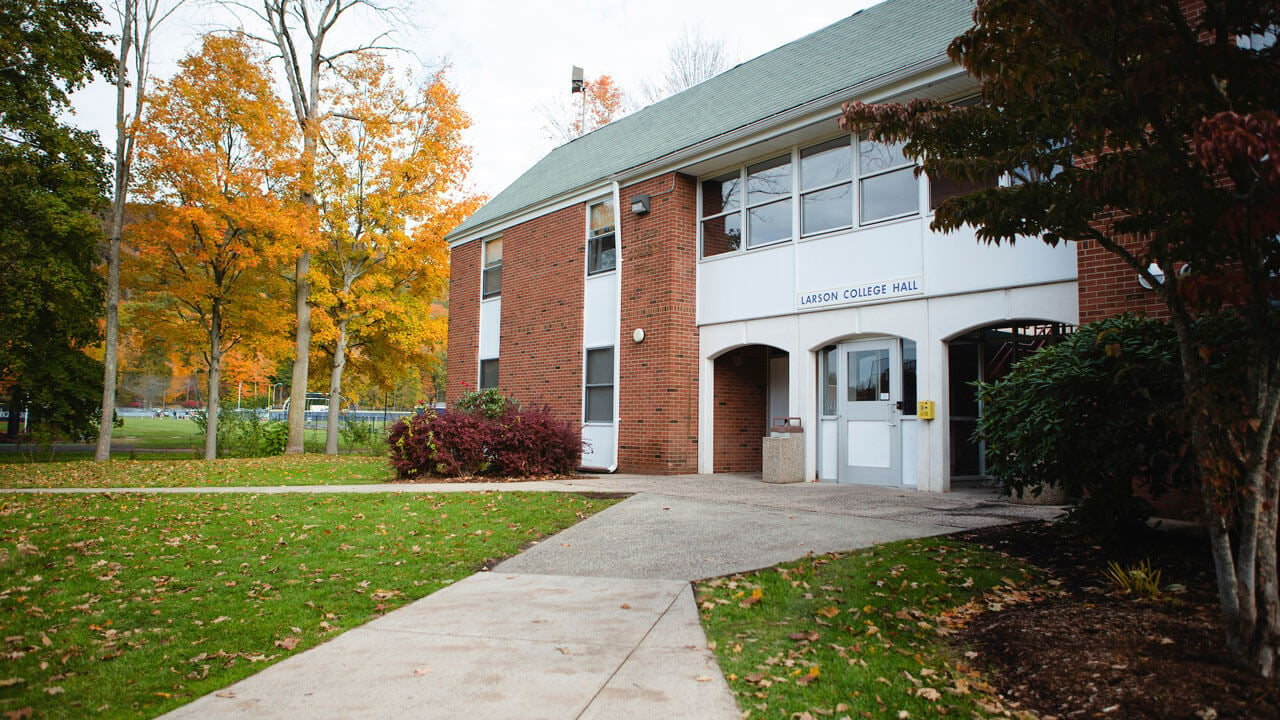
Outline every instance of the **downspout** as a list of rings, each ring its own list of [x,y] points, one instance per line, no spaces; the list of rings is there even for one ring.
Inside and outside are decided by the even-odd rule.
[[[621,346],[624,341],[621,312],[622,306],[623,237],[621,232],[623,213],[623,208],[620,198],[620,183],[615,179],[611,181],[613,202],[615,210],[615,268],[617,335],[618,345],[614,353],[614,391],[613,406],[615,411],[613,441],[613,463],[605,471],[609,473],[615,472],[619,464],[620,434],[621,429],[620,404],[620,389],[622,380],[620,373]]]

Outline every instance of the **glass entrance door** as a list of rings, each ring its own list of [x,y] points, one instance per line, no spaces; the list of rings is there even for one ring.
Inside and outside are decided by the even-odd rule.
[[[839,454],[838,482],[889,485],[901,485],[901,411],[898,406],[902,396],[900,343],[894,339],[848,342],[839,346]]]

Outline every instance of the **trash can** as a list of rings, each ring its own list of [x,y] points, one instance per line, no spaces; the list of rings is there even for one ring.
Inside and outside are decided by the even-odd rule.
[[[804,443],[800,417],[773,418],[768,437],[763,438],[763,453],[762,480],[767,483],[794,483],[803,481]]]

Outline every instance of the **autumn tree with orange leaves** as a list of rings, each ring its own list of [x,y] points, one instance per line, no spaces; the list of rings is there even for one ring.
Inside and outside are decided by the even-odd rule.
[[[366,54],[338,72],[342,82],[331,99],[332,110],[321,124],[321,150],[317,165],[317,185],[324,249],[318,253],[312,300],[325,314],[332,328],[321,341],[331,359],[326,452],[336,455],[344,368],[350,355],[375,355],[379,365],[401,368],[435,362],[434,350],[443,345],[447,323],[442,313],[432,313],[432,304],[443,295],[448,279],[448,250],[443,236],[477,208],[481,199],[464,193],[463,184],[470,165],[470,151],[460,135],[470,123],[442,70],[418,88],[403,84],[382,57]]]
[[[296,235],[305,227],[296,208],[295,171],[294,123],[263,72],[264,60],[237,37],[206,36],[198,53],[182,59],[177,76],[153,89],[148,122],[141,128],[138,144],[139,194],[146,202],[135,211],[139,219],[131,234],[131,246],[125,266],[142,317],[163,325],[174,343],[202,356],[208,379],[206,459],[215,458],[221,373],[226,353],[243,344],[262,352],[276,343],[286,353],[289,331],[288,287],[277,270],[291,262]]]

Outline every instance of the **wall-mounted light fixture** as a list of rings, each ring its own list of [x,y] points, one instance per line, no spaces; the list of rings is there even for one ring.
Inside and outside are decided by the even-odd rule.
[[[639,215],[644,215],[650,212],[650,195],[646,194],[640,194],[633,197],[631,201],[631,209],[634,214]]]
[[[639,343],[643,342],[646,336],[645,330],[641,328],[636,328],[633,332],[633,339],[635,343]]]
[[[1148,268],[1148,273],[1156,280],[1157,284],[1163,284],[1164,278],[1164,272],[1157,263],[1151,263]],[[1138,282],[1141,287],[1147,290],[1154,288],[1144,275],[1138,274]]]

